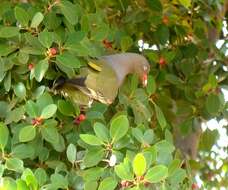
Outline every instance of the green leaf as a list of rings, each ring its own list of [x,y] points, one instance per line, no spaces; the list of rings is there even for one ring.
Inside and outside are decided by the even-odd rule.
[[[96,182],[98,181],[89,181],[85,183],[84,186],[84,190],[97,190],[98,183]]]
[[[182,5],[186,8],[189,8],[191,5],[191,0],[179,0]]]
[[[161,140],[163,141],[160,141],[155,144],[157,148],[158,151],[161,152],[159,151],[167,153],[172,153],[175,149],[174,145],[173,145],[169,142],[165,140]]]
[[[169,177],[169,181],[171,182],[171,185],[173,185],[181,183],[187,176],[186,171],[183,169],[179,168],[177,169],[173,172],[173,173],[171,177]]]
[[[130,88],[131,92],[135,92],[135,91],[138,87],[139,82],[137,74],[133,74],[131,78]]]
[[[16,95],[18,97],[22,99],[24,99],[26,96],[26,89],[23,83],[21,82],[20,82],[16,84],[14,88],[14,92]]]
[[[4,26],[6,27],[1,27],[0,30],[0,38],[9,38],[19,35],[19,28],[11,26]]]
[[[18,172],[22,172],[24,168],[23,163],[23,161],[17,158],[10,158],[6,160],[6,164],[5,165],[8,170],[12,170]]]
[[[38,109],[36,104],[31,100],[30,100],[26,102],[25,109],[26,112],[30,117],[35,118],[38,116]]]
[[[30,190],[30,189],[27,185],[25,181],[21,179],[17,179],[16,184],[17,182],[17,190]]]
[[[41,116],[40,117],[44,119],[46,119],[50,118],[55,114],[57,110],[57,106],[55,104],[52,104],[48,105],[44,108],[43,109],[41,113]]]
[[[147,129],[143,136],[143,141],[148,144],[152,144],[152,143],[154,139],[154,133],[152,129],[148,129],[148,131]]]
[[[41,60],[37,65],[36,63],[34,70],[35,78],[38,82],[42,82],[41,81],[43,78],[45,74],[48,69],[49,65],[48,60]]]
[[[81,134],[80,137],[83,141],[90,145],[98,146],[103,144],[103,142],[97,137],[93,135],[87,134]]]
[[[33,93],[34,98],[37,99],[38,98],[43,94],[45,90],[45,86],[43,85],[41,86],[40,86],[37,88],[36,89]]]
[[[176,159],[172,161],[168,168],[169,177],[170,176],[172,176],[176,169],[177,170],[181,165],[181,161],[178,159]]]
[[[40,96],[37,100],[36,105],[37,105],[39,109],[39,113],[41,113],[42,110],[48,105],[53,104],[53,100],[50,94],[46,92]]]
[[[0,186],[5,187],[1,190],[17,190],[17,186],[15,180],[11,179],[13,178],[8,177],[4,177],[3,179],[2,177],[2,183],[1,181],[2,185]]]
[[[146,160],[142,153],[138,153],[135,157],[133,161],[133,170],[136,176],[141,176],[145,173],[146,169]]]
[[[34,139],[36,135],[36,129],[33,125],[29,125],[24,127],[20,130],[19,135],[19,141],[22,142],[26,142],[30,141]]]
[[[207,97],[206,102],[206,108],[209,114],[210,113],[211,115],[215,115],[218,114],[218,113],[220,109],[220,101],[219,96],[218,96],[214,94],[211,94]]]
[[[202,134],[200,138],[200,150],[201,150],[205,151],[210,152],[214,144],[216,144],[216,143],[219,138],[219,134],[217,129],[212,130],[208,129],[206,129]]]
[[[30,144],[20,144],[12,148],[11,156],[12,155],[14,157],[16,157],[20,159],[24,159],[28,158],[32,159],[34,155],[35,151],[33,146]]]
[[[138,128],[133,128],[132,131],[132,135],[141,143],[143,143],[144,139],[143,141],[143,134],[141,130],[137,127]]]
[[[146,89],[149,96],[150,96],[155,93],[156,89],[156,83],[154,77],[151,75],[148,76],[148,81],[147,88]]]
[[[11,72],[8,72],[4,80],[4,87],[7,92],[10,90],[11,86]]]
[[[103,24],[103,23],[101,24],[97,27],[93,28],[93,30],[91,32],[91,39],[95,41],[100,41],[106,38],[109,32],[109,28],[107,24]]]
[[[112,136],[112,141],[115,142],[116,142],[124,136],[125,136],[128,130],[129,126],[129,122],[126,115],[120,115],[118,116],[111,121],[110,134],[111,138]]]
[[[25,111],[24,106],[21,106],[14,109],[15,110],[9,111],[7,112],[6,117],[5,124],[8,124],[12,122],[17,122],[21,120],[23,116]]]
[[[80,63],[79,59],[78,59],[74,56],[73,55],[68,53],[63,53],[65,54],[58,55],[56,58],[57,62],[58,62],[63,65],[69,68],[75,69],[73,68],[79,68],[81,64]]]
[[[109,142],[109,132],[106,126],[101,123],[97,122],[96,122],[93,127],[94,129],[94,131],[97,137],[101,140],[105,142]]]
[[[68,187],[68,182],[67,178],[57,173],[51,175],[51,180],[52,184],[55,184],[55,190],[57,187],[57,189],[61,188],[59,189],[67,189]]]
[[[18,6],[16,8],[15,6],[14,13],[15,13],[15,17],[19,23],[23,26],[28,26],[29,18],[29,14],[22,8]]]
[[[160,43],[163,45],[169,40],[169,28],[165,25],[159,25],[159,26],[154,34],[155,34],[155,37],[159,42]]]
[[[130,164],[122,163],[118,165],[116,165],[114,170],[117,176],[123,180],[128,180],[130,181],[134,179],[134,175],[131,171],[130,166]]]
[[[9,135],[9,132],[7,126],[5,125],[1,122],[0,123],[0,145],[1,147],[0,148],[3,149],[4,149],[7,144]]]
[[[7,111],[8,113],[9,107],[9,106],[7,102],[5,101],[0,101],[0,118],[5,118],[6,116]]]
[[[96,181],[100,178],[103,173],[105,168],[99,167],[95,167],[93,168],[87,169],[82,172],[82,174],[83,180],[88,181]]]
[[[116,187],[118,183],[117,182],[113,177],[106,177],[108,178],[103,179],[100,184],[98,190],[114,190]]]
[[[69,160],[73,165],[76,160],[76,149],[75,145],[71,144],[69,144],[67,148],[67,151],[66,152],[68,160]]]
[[[30,24],[31,28],[37,28],[43,20],[44,18],[43,14],[41,12],[37,12],[33,17],[31,22],[31,26]]]
[[[63,100],[59,100],[58,103],[58,109],[63,115],[68,116],[74,116],[75,114],[75,110],[71,102]]]
[[[40,33],[39,32],[38,39],[39,41],[44,47],[49,48],[50,48],[54,40],[53,36],[54,34],[52,32],[44,31]]]
[[[47,141],[53,144],[54,144],[58,143],[59,139],[59,134],[56,128],[51,126],[45,126],[41,128],[41,133],[43,138]]]
[[[162,10],[162,5],[160,1],[161,0],[146,0],[146,2],[151,10],[154,11],[161,12]]]
[[[133,44],[133,41],[131,37],[127,36],[126,36],[122,38],[121,41],[121,50],[124,52],[128,50]]]
[[[158,122],[162,129],[164,129],[166,126],[167,125],[166,120],[162,111],[156,104],[154,104],[156,115]]]
[[[38,189],[38,184],[36,179],[31,169],[27,168],[23,171],[23,174],[21,175],[21,179],[25,181],[28,186],[32,188],[30,189]]]
[[[168,175],[168,168],[166,166],[162,165],[157,165],[155,166],[148,170],[148,171],[145,176],[145,180],[149,181],[151,183],[157,183],[165,179]]]
[[[78,17],[76,9],[74,3],[73,5],[70,1],[62,0],[60,4],[60,9],[62,13],[70,24],[75,25],[78,21]]]
[[[89,149],[86,153],[84,159],[83,158],[84,164],[87,168],[88,167],[96,166],[103,158],[105,156],[105,152],[104,149],[98,148],[92,148],[94,149]]]
[[[35,177],[37,180],[39,185],[41,186],[45,184],[48,178],[46,171],[42,168],[37,168],[34,173]]]

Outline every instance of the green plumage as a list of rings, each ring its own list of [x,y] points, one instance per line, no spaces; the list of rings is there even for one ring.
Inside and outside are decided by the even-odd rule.
[[[93,59],[88,62],[88,67],[81,68],[80,75],[74,78],[70,79],[65,79],[57,80],[54,85],[55,89],[59,92],[64,96],[68,98],[73,102],[80,105],[85,106],[89,106],[94,99],[99,101],[105,104],[111,104],[115,99],[118,93],[118,89],[123,82],[126,75],[130,73],[134,73],[138,74],[140,78],[145,73],[147,74],[149,70],[149,65],[146,59],[142,56],[138,54],[128,53],[123,54],[117,54],[108,56],[104,56],[98,59]]]

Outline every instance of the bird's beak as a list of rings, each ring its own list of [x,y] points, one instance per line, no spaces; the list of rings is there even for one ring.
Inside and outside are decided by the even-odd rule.
[[[147,73],[144,73],[142,79],[143,88],[144,87],[146,87],[148,82],[148,78]]]

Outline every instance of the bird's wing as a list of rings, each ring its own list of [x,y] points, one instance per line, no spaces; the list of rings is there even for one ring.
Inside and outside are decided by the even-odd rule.
[[[79,88],[74,86],[70,84],[65,84],[60,90],[59,88],[60,93],[66,98],[69,98],[71,102],[72,102],[77,105],[88,107],[90,107],[93,101],[93,99],[85,94],[85,93],[82,92]]]
[[[117,76],[115,72],[105,61],[101,60],[96,60],[92,63],[98,67],[100,67],[100,69],[94,69],[97,70],[88,74],[86,80],[85,79],[85,84],[89,91],[90,91],[91,97],[103,103],[109,104],[113,102],[117,95],[119,86],[118,85],[118,81]]]

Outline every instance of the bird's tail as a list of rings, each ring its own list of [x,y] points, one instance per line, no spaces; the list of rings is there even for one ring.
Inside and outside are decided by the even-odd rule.
[[[66,84],[71,85],[77,87],[85,87],[85,82],[86,78],[85,77],[81,77],[69,79],[65,78],[61,76],[62,77],[60,77],[54,82],[53,87],[55,89],[59,89],[65,85]]]

